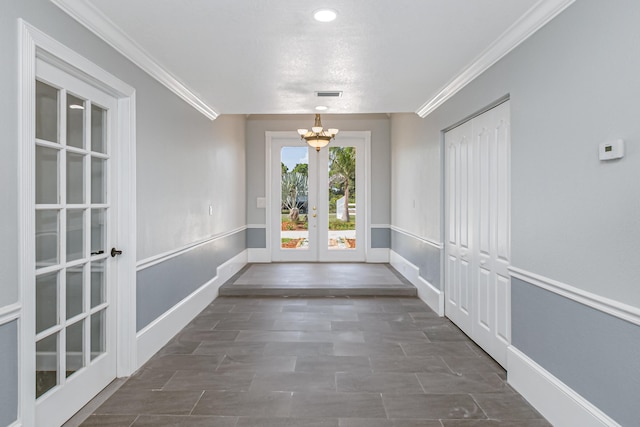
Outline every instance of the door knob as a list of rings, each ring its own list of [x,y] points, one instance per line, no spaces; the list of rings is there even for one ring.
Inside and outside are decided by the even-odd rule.
[[[112,258],[122,254],[122,250],[117,250],[116,248],[112,248],[110,253]]]

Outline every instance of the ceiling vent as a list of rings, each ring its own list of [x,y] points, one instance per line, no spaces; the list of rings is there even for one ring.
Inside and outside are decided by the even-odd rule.
[[[324,97],[322,98],[329,97],[342,97],[343,92],[341,91],[317,91],[315,93],[317,97]]]

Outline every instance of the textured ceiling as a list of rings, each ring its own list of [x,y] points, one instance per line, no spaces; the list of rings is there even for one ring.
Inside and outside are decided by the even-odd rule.
[[[535,0],[212,0],[87,0],[133,40],[139,47],[220,114],[275,114],[312,113],[316,105],[327,105],[330,113],[375,113],[414,112],[470,64],[511,25],[535,4]],[[313,11],[324,7],[338,10],[338,18],[329,24],[313,21]],[[319,90],[339,90],[345,92],[343,98],[319,100],[313,93]]]

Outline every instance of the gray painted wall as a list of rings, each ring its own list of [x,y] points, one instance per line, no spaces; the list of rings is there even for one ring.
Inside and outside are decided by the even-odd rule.
[[[640,13],[640,2],[629,0],[603,2],[596,0],[582,0],[574,4],[429,116],[423,119],[392,115],[393,155],[393,224],[402,228],[408,227],[398,212],[414,211],[411,198],[400,197],[404,186],[407,193],[419,194],[421,186],[430,186],[437,178],[411,183],[416,170],[404,167],[408,157],[422,158],[424,168],[441,171],[441,156],[433,154],[440,148],[442,130],[473,114],[507,94],[511,96],[512,141],[512,265],[624,303],[640,307],[640,291],[637,285],[640,261],[634,254],[640,253],[640,189],[640,122],[637,118],[637,95],[640,91],[640,55],[630,54],[637,50],[640,29],[635,23]],[[435,236],[441,226],[439,197],[431,196],[417,215],[426,221],[427,237]],[[599,143],[614,138],[625,138],[627,156],[619,161],[600,162],[597,155]]]
[[[18,321],[13,321],[0,326],[0,426],[6,426],[11,424],[17,420],[18,392],[18,373],[19,369],[18,360]]]
[[[404,229],[414,225],[402,212],[413,212],[412,199],[402,194],[420,194],[422,186],[441,186],[442,167],[440,151],[442,130],[479,111],[506,95],[510,95],[512,124],[512,262],[515,266],[601,296],[639,307],[640,241],[640,123],[638,119],[637,96],[640,92],[640,55],[636,55],[640,32],[637,22],[640,13],[640,3],[633,0],[610,2],[579,0],[425,119],[409,115],[392,115],[393,224]],[[633,405],[625,399],[638,396],[638,347],[629,343],[631,338],[638,342],[637,328],[592,310],[587,312],[556,295],[529,297],[515,280],[512,307],[514,343],[529,356],[613,417],[626,424],[637,425],[637,418],[630,420]],[[431,196],[417,214],[427,222],[424,233],[429,237],[440,235],[442,198]],[[611,162],[600,162],[597,155],[599,143],[614,138],[626,139],[626,158]],[[411,157],[426,162],[420,166],[437,172],[437,176],[424,181],[412,181],[416,169],[404,167]],[[596,355],[575,355],[579,350]]]
[[[218,267],[242,251],[246,248],[246,233],[242,231],[221,239],[213,241],[156,265],[137,271],[137,320],[136,330],[139,331],[207,282],[216,276]]]
[[[441,275],[440,271],[441,265],[441,250],[423,241],[391,229],[391,246],[394,252],[395,252],[419,268],[419,276],[426,280],[437,289],[441,289]]]
[[[372,198],[371,203],[372,209],[371,224],[390,224],[390,121],[386,114],[368,115],[322,115],[323,125],[339,128],[342,131],[371,131]],[[246,155],[247,187],[247,224],[265,224],[266,210],[256,208],[256,197],[265,197],[265,131],[294,131],[299,128],[307,128],[313,124],[313,115],[252,115],[247,120],[247,148]]]
[[[440,128],[438,124],[432,124],[413,113],[391,114],[391,120],[392,188],[391,192],[392,224],[417,236],[436,242],[441,242],[441,234],[440,217],[441,213],[440,200],[441,189],[440,164],[440,146],[438,136]]]
[[[512,305],[518,309],[512,311],[512,341],[515,347],[522,351],[570,387],[624,426],[638,425],[639,420],[637,408],[640,391],[640,327],[525,282],[514,278],[512,282]]]
[[[247,228],[247,248],[266,248],[266,228]]]
[[[138,138],[137,192],[138,260],[177,248],[216,234],[229,231],[245,225],[245,116],[221,116],[212,122],[197,113],[189,106],[179,100],[179,105],[159,111],[147,111],[138,114],[138,123],[149,123],[149,134]],[[209,215],[209,206],[213,206],[213,215]],[[165,127],[159,123],[174,123]]]
[[[391,248],[391,230],[387,227],[381,228],[383,227],[376,227],[371,229],[371,248]]]

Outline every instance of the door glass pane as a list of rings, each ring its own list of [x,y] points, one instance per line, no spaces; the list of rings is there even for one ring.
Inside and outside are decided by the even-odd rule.
[[[95,152],[106,153],[106,110],[92,104],[91,111],[91,150]]]
[[[106,338],[105,334],[106,322],[106,310],[101,310],[91,316],[91,361],[95,358],[106,351]]]
[[[67,261],[71,261],[82,258],[84,255],[84,210],[67,210],[67,228],[66,232],[67,236],[66,247],[67,245]]]
[[[347,250],[356,248],[356,206],[355,202],[356,188],[356,147],[329,147],[329,212],[328,249],[333,250]]]
[[[36,146],[36,204],[55,204],[59,203],[58,192],[58,150],[39,146]]]
[[[92,157],[91,162],[91,203],[106,203],[105,187],[106,181],[106,161],[99,158]]]
[[[102,251],[105,251],[105,231],[106,209],[91,209],[91,252],[94,253]]]
[[[58,121],[58,100],[59,90],[42,82],[36,81],[36,138],[57,143],[59,142]]]
[[[58,272],[43,275],[36,278],[36,334],[56,325],[58,321]]]
[[[83,266],[77,266],[67,270],[66,277],[66,319],[69,319],[83,312]]]
[[[84,365],[84,320],[79,321],[66,328],[66,377],[70,376],[77,371],[81,369]]]
[[[84,148],[84,118],[85,102],[81,99],[69,94],[67,96],[67,145],[80,148]]]
[[[83,162],[84,156],[79,154],[68,152],[67,155],[67,203],[72,204],[80,204],[84,203],[84,183]]]
[[[36,397],[40,397],[49,390],[59,384],[58,369],[58,338],[59,334],[57,333],[43,339],[36,343]]]
[[[91,262],[91,309],[105,302],[106,301],[105,294],[105,261]]]
[[[58,224],[59,210],[39,210],[35,213],[36,247],[36,264],[37,268],[53,265],[58,263],[58,237],[59,229]]]
[[[309,163],[307,147],[282,147],[281,155],[281,249],[308,250],[309,246],[308,217],[308,171]]]

